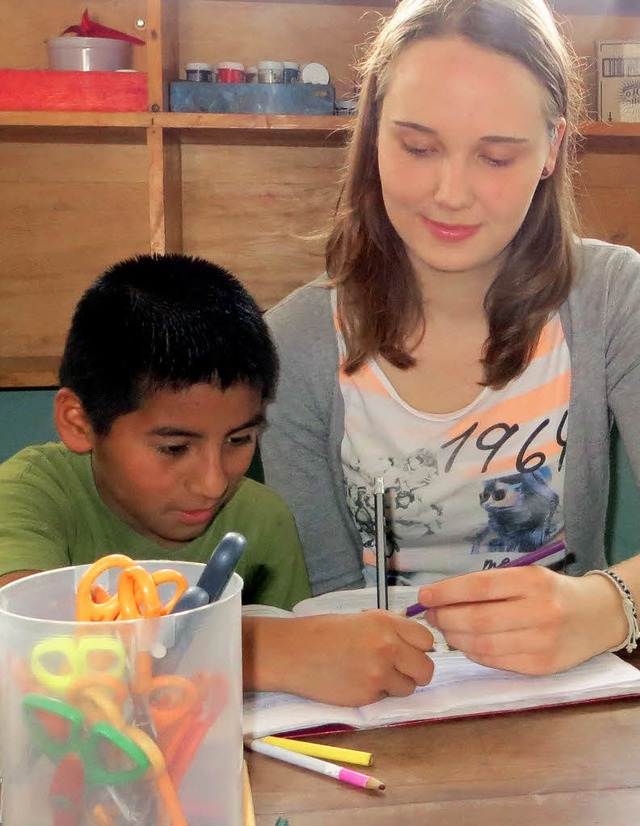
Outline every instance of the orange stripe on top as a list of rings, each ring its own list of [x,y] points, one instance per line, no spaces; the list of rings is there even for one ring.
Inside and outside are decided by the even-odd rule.
[[[506,400],[480,412],[473,412],[464,418],[457,421],[447,432],[448,436],[453,437],[463,432],[477,422],[479,431],[500,421],[511,423],[519,423],[529,421],[547,413],[552,409],[568,404],[570,397],[570,381],[571,371],[567,370],[555,379],[520,395]]]
[[[389,396],[389,392],[383,384],[371,365],[366,363],[353,375],[346,375],[341,364],[340,369],[339,381],[341,385],[357,387],[359,391],[363,391],[369,394],[375,394]]]
[[[544,357],[551,352],[557,347],[561,345],[564,339],[564,335],[559,317],[556,317],[548,322],[542,330],[538,344],[532,360]]]

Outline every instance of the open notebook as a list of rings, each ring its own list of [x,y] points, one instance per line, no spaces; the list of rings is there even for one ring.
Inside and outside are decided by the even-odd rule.
[[[602,654],[564,673],[546,676],[531,677],[488,668],[472,662],[459,652],[450,650],[441,636],[437,634],[434,654],[435,670],[432,682],[405,699],[390,697],[360,708],[346,708],[324,704],[283,693],[247,693],[244,700],[243,727],[245,737],[254,738],[276,733],[288,733],[310,729],[372,728],[405,723],[514,711],[629,696],[640,696],[640,671],[613,654]],[[336,592],[305,600],[294,608],[294,614],[349,613],[375,607],[376,601],[375,589]],[[416,601],[417,589],[399,586],[388,589],[390,610],[401,610]],[[247,606],[244,612],[255,615],[292,615],[288,612],[257,606]]]

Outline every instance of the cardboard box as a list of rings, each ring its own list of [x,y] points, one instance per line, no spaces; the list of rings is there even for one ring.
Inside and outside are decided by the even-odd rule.
[[[598,110],[600,119],[609,122],[640,122],[640,41],[599,41],[596,45],[598,68]]]
[[[335,90],[331,85],[298,83],[288,84],[256,83],[217,83],[178,81],[170,83],[170,110],[177,112],[299,114],[334,114]]]
[[[12,69],[0,69],[0,111],[90,111],[131,112],[147,110],[147,74],[137,72],[98,72]]]

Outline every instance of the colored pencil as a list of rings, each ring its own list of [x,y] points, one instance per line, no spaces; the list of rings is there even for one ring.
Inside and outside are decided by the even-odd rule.
[[[562,551],[566,550],[566,546],[565,541],[561,540],[549,544],[533,551],[516,557],[499,568],[510,568],[530,565]],[[420,603],[416,603],[411,605],[401,613],[407,618],[415,617],[429,609]]]
[[[244,826],[256,826],[256,819],[252,793],[246,759],[243,762],[242,776],[243,782],[243,820]]]
[[[373,762],[372,753],[345,748],[312,743],[305,741],[274,736],[266,736],[260,739],[264,742],[287,749],[291,751],[323,759],[345,762],[355,765],[370,766]]]
[[[306,755],[297,753],[262,741],[258,739],[244,742],[246,746],[251,750],[282,761],[338,780],[345,783],[372,790],[385,790],[385,784],[375,778],[330,762]]]
[[[388,608],[388,595],[386,561],[386,541],[384,515],[384,481],[383,477],[376,477],[374,489],[375,523],[375,543],[376,565],[377,597],[377,608],[387,610]]]

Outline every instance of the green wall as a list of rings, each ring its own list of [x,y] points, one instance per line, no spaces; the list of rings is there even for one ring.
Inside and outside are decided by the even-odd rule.
[[[0,390],[0,462],[27,445],[58,439],[53,423],[52,411],[55,389],[33,389],[31,390]]]

